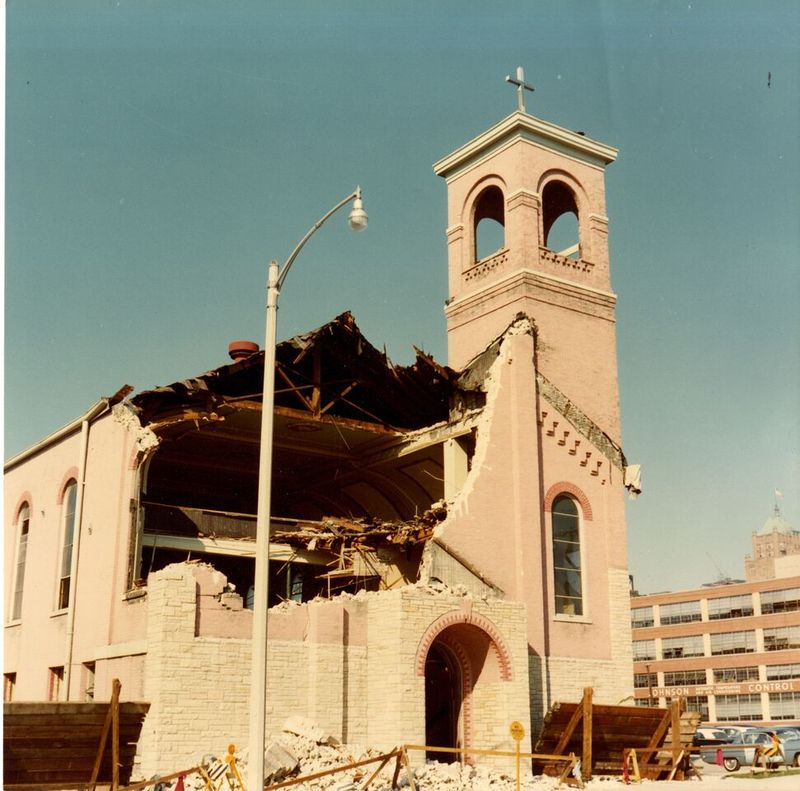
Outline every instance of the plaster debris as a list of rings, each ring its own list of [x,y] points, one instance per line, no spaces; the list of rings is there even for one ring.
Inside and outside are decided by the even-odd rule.
[[[381,755],[383,751],[358,745],[318,743],[315,738],[285,730],[267,747],[265,768],[268,783],[280,782],[288,779],[312,774]],[[429,762],[413,768],[414,776],[419,791],[516,791],[516,776],[483,765],[473,766],[450,763]],[[358,787],[378,768],[377,764],[364,766],[301,783],[291,787],[297,791],[343,791],[353,786]],[[524,777],[524,770],[520,786],[525,791],[550,791],[557,787],[557,778],[545,776]],[[396,763],[392,759],[370,786],[370,791],[390,791]],[[302,718],[290,718],[284,728],[307,729],[311,733],[324,736],[323,729]],[[199,774],[185,778],[185,791],[203,791],[204,785]],[[245,753],[237,753],[237,764],[242,775],[246,778],[247,762]],[[398,782],[399,788],[408,788],[408,781],[405,771],[401,770]],[[294,760],[296,771],[288,767]]]

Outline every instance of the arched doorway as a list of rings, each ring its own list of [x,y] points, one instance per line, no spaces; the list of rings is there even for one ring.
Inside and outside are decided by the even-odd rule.
[[[498,695],[490,690],[492,685],[512,680],[510,654],[496,626],[485,617],[472,611],[470,602],[460,609],[448,612],[436,619],[425,631],[418,646],[416,656],[416,674],[424,677],[426,745],[439,747],[469,748],[475,737],[481,738],[488,722],[494,717],[504,717],[506,713],[498,711]],[[427,757],[446,762],[458,761],[462,756],[458,754],[429,751]],[[474,733],[473,712],[476,698],[479,706],[492,708],[482,711],[481,731]]]
[[[425,683],[426,745],[451,748],[459,747],[459,718],[463,697],[463,679],[457,660],[443,643],[436,641],[431,646],[425,662]],[[458,760],[458,754],[434,751],[427,751],[426,758],[448,763]]]

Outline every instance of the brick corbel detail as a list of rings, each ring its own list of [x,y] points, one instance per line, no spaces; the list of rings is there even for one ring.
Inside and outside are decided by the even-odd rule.
[[[582,515],[585,520],[592,520],[593,518],[591,505],[585,493],[577,486],[571,482],[561,481],[551,486],[546,493],[544,500],[544,512],[551,512],[554,500],[561,494],[567,494],[572,496],[579,502],[582,511]]]

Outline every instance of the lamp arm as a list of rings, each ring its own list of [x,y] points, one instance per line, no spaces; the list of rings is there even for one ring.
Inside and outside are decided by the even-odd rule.
[[[359,197],[361,192],[359,187],[349,195],[338,203],[313,225],[296,246],[283,265],[280,270],[277,281],[277,288],[280,289],[292,264],[310,237],[338,210],[351,201]]]

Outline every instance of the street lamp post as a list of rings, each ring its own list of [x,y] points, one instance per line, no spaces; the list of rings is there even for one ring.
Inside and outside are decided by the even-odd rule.
[[[269,578],[269,557],[273,430],[274,422],[274,386],[278,298],[281,287],[295,259],[309,238],[338,210],[352,201],[353,205],[348,218],[349,225],[355,232],[367,228],[368,218],[363,206],[360,186],[355,191],[342,200],[310,228],[280,268],[275,260],[270,263],[268,273],[260,445],[256,535],[250,707],[248,791],[261,791],[264,786],[264,757],[266,721],[266,696]]]

